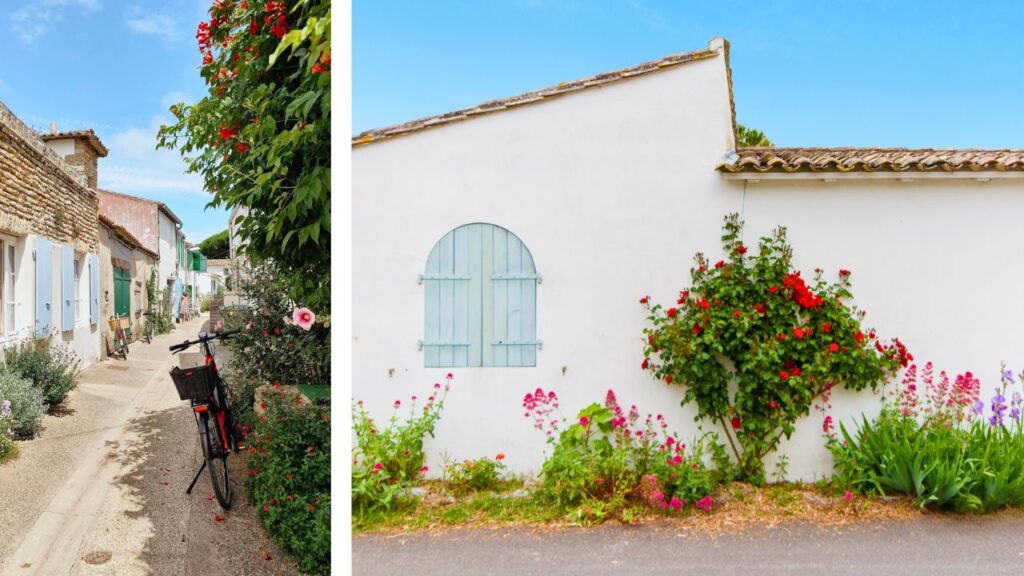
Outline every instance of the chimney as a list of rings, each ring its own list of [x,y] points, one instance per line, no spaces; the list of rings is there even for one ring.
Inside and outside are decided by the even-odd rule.
[[[58,132],[56,123],[51,122],[50,133],[41,136],[48,146],[69,164],[85,174],[88,188],[96,188],[98,183],[98,159],[108,155],[108,151],[96,135],[93,130],[89,129],[62,132]]]

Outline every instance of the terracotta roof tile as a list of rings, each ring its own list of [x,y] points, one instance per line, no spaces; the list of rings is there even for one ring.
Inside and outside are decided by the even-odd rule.
[[[84,130],[65,131],[54,133],[43,133],[39,136],[45,141],[64,139],[85,139],[93,148],[99,157],[107,157],[108,153],[108,149],[104,146],[92,129],[82,129]]]
[[[424,118],[393,126],[366,131],[352,138],[352,145],[356,146],[381,140],[435,126],[462,120],[478,115],[503,110],[586,89],[601,86],[686,63],[713,57],[719,54],[717,50],[710,48],[701,50],[671,55],[657,60],[618,70],[602,73],[588,77],[529,92],[516,96],[485,102],[473,107]]]
[[[753,147],[739,149],[734,157],[717,166],[720,171],[732,173],[745,172],[784,172],[940,172],[971,171],[1024,171],[1024,149],[985,150],[981,149],[918,149],[896,148],[798,148]]]

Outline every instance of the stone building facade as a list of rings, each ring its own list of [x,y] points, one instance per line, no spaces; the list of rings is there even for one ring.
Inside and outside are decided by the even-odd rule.
[[[99,219],[100,246],[99,251],[101,286],[100,307],[101,329],[103,344],[101,355],[106,358],[114,349],[112,335],[107,319],[127,312],[130,318],[132,339],[136,341],[142,336],[144,319],[141,313],[149,308],[147,285],[157,265],[157,254],[147,248],[125,228],[101,213]]]
[[[51,334],[71,347],[86,365],[98,360],[100,351],[98,321],[98,198],[89,184],[87,155],[71,153],[78,166],[68,163],[36,133],[0,102],[0,271],[0,346],[9,346],[35,333]],[[95,159],[104,155],[101,143],[99,148],[93,148],[92,171],[95,175]]]

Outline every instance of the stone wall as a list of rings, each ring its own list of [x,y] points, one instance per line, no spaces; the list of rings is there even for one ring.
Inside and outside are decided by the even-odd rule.
[[[65,161],[75,167],[81,167],[85,174],[88,187],[95,189],[98,181],[97,168],[98,157],[94,148],[90,145],[88,141],[80,139],[75,139],[74,143],[75,153],[64,158]]]
[[[0,103],[0,231],[18,235],[33,233],[63,244],[69,244],[79,251],[95,253],[98,249],[97,218],[98,201],[95,192],[88,187],[88,178],[81,170],[68,164],[54,152],[29,128]]]

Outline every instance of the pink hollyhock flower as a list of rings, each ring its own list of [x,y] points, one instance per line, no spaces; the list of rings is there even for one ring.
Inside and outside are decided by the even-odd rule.
[[[294,310],[292,319],[294,323],[305,330],[310,330],[315,320],[315,314],[307,308],[299,307]]]
[[[218,332],[223,330],[223,322],[222,320],[218,320],[215,325],[215,328]]]

